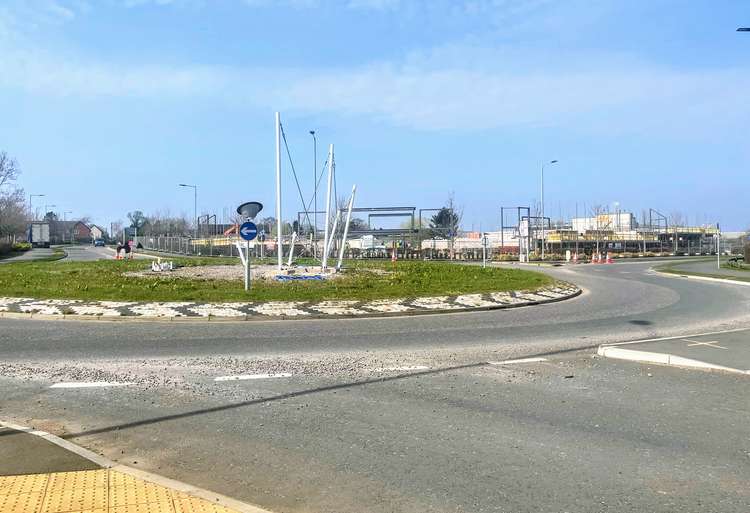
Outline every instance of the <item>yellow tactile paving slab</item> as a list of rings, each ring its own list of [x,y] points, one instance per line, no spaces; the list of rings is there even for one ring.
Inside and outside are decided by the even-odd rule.
[[[236,513],[235,511],[203,499],[114,470],[102,469],[102,470],[25,475],[0,477],[0,513]]]

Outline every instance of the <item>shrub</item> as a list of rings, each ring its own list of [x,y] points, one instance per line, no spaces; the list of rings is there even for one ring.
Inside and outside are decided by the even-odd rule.
[[[13,244],[12,249],[14,251],[27,251],[31,249],[31,244],[28,242],[17,242]]]
[[[4,242],[0,242],[0,255],[4,255],[11,252],[12,250],[12,246],[10,243]]]

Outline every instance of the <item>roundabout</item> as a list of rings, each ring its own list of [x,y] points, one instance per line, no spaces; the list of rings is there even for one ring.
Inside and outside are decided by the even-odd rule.
[[[504,268],[483,268],[456,264],[408,261],[395,263],[352,261],[341,271],[322,274],[311,264],[284,267],[280,273],[273,265],[254,265],[253,289],[247,291],[242,288],[243,268],[229,258],[177,258],[164,263],[141,260],[103,260],[91,262],[45,262],[14,264],[0,269],[0,288],[6,292],[0,299],[0,315],[7,317],[43,317],[53,319],[75,319],[246,320],[392,316],[514,308],[560,301],[577,296],[582,291],[576,285],[533,271]]]

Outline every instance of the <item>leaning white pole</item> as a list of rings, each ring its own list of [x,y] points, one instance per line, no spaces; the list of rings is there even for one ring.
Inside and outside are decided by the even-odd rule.
[[[324,236],[324,252],[322,264],[324,270],[327,266],[327,252],[329,241],[328,242],[329,236],[330,212],[331,201],[332,183],[334,168],[334,163],[333,159],[334,155],[334,145],[330,144],[329,148],[328,167],[327,189],[326,200],[326,212]]]
[[[280,112],[275,112],[275,127],[276,149],[276,207],[277,229],[277,258],[278,270],[281,271],[283,259],[282,250],[282,234],[281,199],[281,145]]]
[[[295,244],[297,236],[297,232],[296,231],[292,233],[291,240],[290,248],[288,257],[287,266],[290,267],[292,263],[292,259],[293,257]]]
[[[333,243],[335,239],[335,235],[338,224],[340,217],[340,211],[337,210],[336,216],[335,216],[331,232],[329,237],[328,244],[325,249],[324,256],[324,260],[323,271],[327,270],[327,260],[333,246]]]
[[[336,267],[337,271],[341,269],[345,248],[352,211],[353,206],[355,198],[356,190],[356,184],[353,186],[347,212],[346,221],[344,227],[344,231],[342,240],[342,244],[340,249],[338,261]]]

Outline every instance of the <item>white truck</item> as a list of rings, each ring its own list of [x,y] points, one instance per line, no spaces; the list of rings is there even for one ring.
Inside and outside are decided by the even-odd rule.
[[[28,241],[34,247],[41,247],[50,248],[50,225],[46,222],[32,222],[29,228]]]

